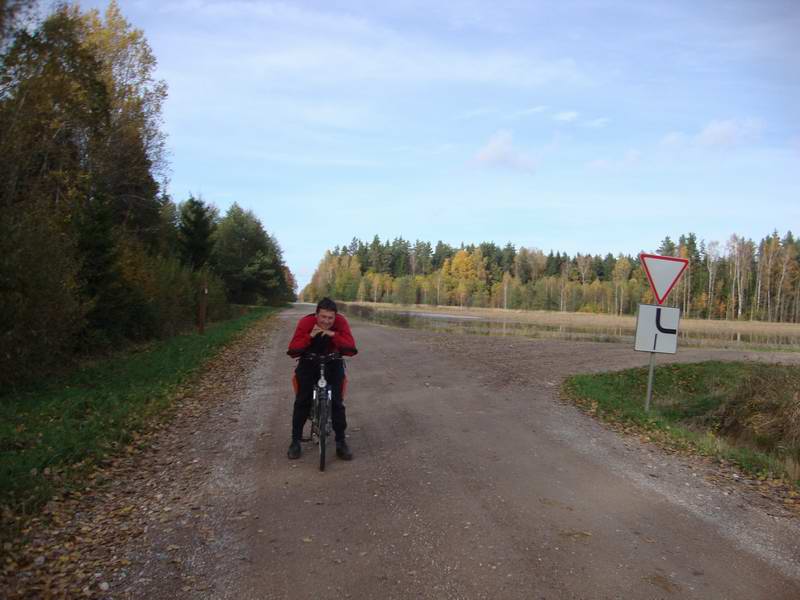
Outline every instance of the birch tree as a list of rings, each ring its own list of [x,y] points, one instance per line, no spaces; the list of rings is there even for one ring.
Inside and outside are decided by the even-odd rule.
[[[612,278],[614,286],[614,294],[615,314],[621,315],[623,311],[626,284],[630,274],[632,266],[627,257],[619,255],[612,274]]]
[[[705,259],[706,267],[708,274],[707,303],[707,319],[711,319],[714,305],[714,297],[717,273],[719,265],[719,241],[711,241],[706,248]]]
[[[785,243],[781,245],[779,262],[780,266],[780,274],[778,280],[776,291],[776,295],[777,321],[783,321],[783,296],[784,286],[787,279],[787,275],[790,271],[790,267],[793,263],[796,257],[796,250],[793,244]]]
[[[586,285],[587,279],[591,271],[592,263],[593,259],[591,255],[583,255],[579,253],[576,257],[576,263],[578,268],[578,272],[580,276],[582,285]]]
[[[766,299],[767,321],[773,321],[773,315],[772,295],[773,267],[780,249],[780,243],[777,231],[764,241],[761,261],[763,264],[765,278],[764,287],[766,295]]]

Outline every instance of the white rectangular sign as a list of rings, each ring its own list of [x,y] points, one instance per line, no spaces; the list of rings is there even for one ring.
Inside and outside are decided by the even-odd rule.
[[[676,354],[677,350],[678,328],[680,313],[680,309],[646,304],[639,304],[635,341],[635,351]]]

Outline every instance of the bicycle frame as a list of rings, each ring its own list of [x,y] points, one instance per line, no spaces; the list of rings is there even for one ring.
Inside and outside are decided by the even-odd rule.
[[[314,388],[312,396],[312,407],[310,416],[312,427],[311,431],[313,439],[314,436],[320,437],[320,428],[321,424],[319,418],[321,414],[321,400],[326,403],[326,407],[325,413],[328,417],[325,423],[326,435],[331,432],[330,410],[332,401],[332,392],[324,375],[324,371],[325,363],[320,363],[320,376]]]
[[[332,390],[325,377],[325,366],[329,363],[343,358],[337,352],[323,355],[311,354],[303,357],[308,360],[317,360],[319,364],[320,374],[312,393],[312,404],[309,418],[311,422],[311,439],[317,438],[320,454],[319,470],[324,471],[326,458],[326,445],[327,439],[332,431],[331,413],[332,409]]]

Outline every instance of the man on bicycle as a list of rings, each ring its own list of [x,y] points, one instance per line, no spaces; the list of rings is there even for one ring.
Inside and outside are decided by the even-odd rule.
[[[291,443],[288,450],[288,458],[293,459],[299,458],[301,454],[300,440],[303,428],[310,411],[313,395],[313,388],[319,375],[319,365],[302,357],[307,354],[322,354],[337,352],[345,356],[353,356],[358,352],[348,323],[345,317],[338,313],[337,307],[334,301],[326,297],[318,303],[315,313],[304,316],[298,323],[287,352],[291,356],[300,358],[295,373],[298,385],[293,411]],[[332,424],[335,435],[337,456],[344,460],[352,460],[352,454],[345,440],[346,419],[343,401],[344,367],[343,361],[338,360],[328,363],[325,367],[325,378],[331,386],[332,394]]]

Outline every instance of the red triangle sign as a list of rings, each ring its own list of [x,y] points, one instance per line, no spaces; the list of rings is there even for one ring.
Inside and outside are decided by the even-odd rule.
[[[689,259],[655,255],[642,253],[640,257],[642,264],[656,298],[659,305],[662,304],[689,264]]]

